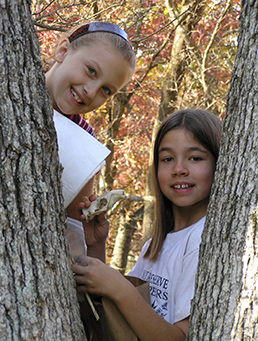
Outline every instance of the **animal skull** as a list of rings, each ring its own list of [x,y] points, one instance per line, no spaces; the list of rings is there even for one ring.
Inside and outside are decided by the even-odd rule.
[[[83,208],[82,211],[86,218],[85,218],[87,222],[91,220],[97,215],[98,215],[103,212],[106,212],[112,208],[116,202],[117,202],[128,197],[127,196],[124,191],[125,190],[113,190],[111,191],[103,194],[98,197],[97,200],[92,202],[90,207],[88,208]]]

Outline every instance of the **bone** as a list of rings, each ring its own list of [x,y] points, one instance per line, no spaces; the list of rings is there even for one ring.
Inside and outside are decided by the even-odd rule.
[[[129,197],[125,194],[124,190],[113,190],[99,196],[96,201],[92,202],[90,207],[88,208],[83,208],[82,211],[85,216],[85,219],[87,222],[91,220],[97,215],[98,215],[103,212],[108,212],[115,204],[124,199],[126,199]]]

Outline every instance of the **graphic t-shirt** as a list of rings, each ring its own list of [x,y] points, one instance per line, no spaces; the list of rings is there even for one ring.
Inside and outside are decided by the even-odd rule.
[[[129,273],[130,276],[137,277],[149,282],[151,303],[152,307],[159,315],[172,324],[181,320],[189,316],[191,300],[194,294],[195,278],[198,263],[199,249],[205,218],[205,216],[196,223],[180,231],[169,233],[166,237],[159,255],[156,261],[152,262],[143,258],[150,241],[147,241],[143,247],[137,263]]]

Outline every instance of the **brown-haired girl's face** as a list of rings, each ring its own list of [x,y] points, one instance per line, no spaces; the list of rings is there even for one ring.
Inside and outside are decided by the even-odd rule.
[[[158,170],[158,180],[161,191],[172,203],[173,209],[178,208],[192,208],[201,215],[206,213],[215,167],[215,162],[211,153],[206,149],[196,140],[191,132],[184,128],[176,128],[166,133],[162,139],[159,147]]]
[[[46,75],[46,83],[52,99],[54,109],[64,114],[77,114],[89,112],[101,106],[106,100],[120,89],[129,81],[132,72],[127,61],[123,58],[121,54],[114,49],[110,43],[97,42],[93,45],[83,46],[75,50],[71,48],[69,41],[65,39],[58,44],[55,55],[56,63]]]

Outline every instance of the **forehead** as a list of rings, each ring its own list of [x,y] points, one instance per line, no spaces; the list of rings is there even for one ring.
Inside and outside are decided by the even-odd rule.
[[[71,44],[71,53],[75,52],[83,51],[83,54],[87,55],[98,51],[109,51],[109,53],[111,53],[115,55],[121,55],[121,54],[111,41],[107,40],[97,39],[98,40],[88,39],[90,40],[85,39],[80,41],[82,42],[80,43],[76,41],[75,42]]]
[[[166,133],[163,137],[158,147],[157,153],[158,152],[159,153],[164,151],[176,153],[183,153],[187,152],[198,151],[206,153],[210,153],[208,149],[199,142],[194,136],[192,132],[187,129],[183,127],[179,127],[171,130]]]
[[[108,36],[106,38],[102,36],[95,39],[92,37],[96,34],[93,33],[85,36],[81,38],[82,39],[77,41],[77,40],[73,43],[71,45],[72,50],[75,51],[82,50],[86,54],[91,53],[95,51],[99,51],[97,53],[102,50],[104,54],[106,50],[107,51],[115,56],[117,56],[121,57],[125,59],[122,54],[117,47]],[[104,59],[104,55],[100,55],[103,57]]]
[[[196,144],[200,144],[198,140],[194,137],[193,133],[184,127],[178,127],[174,128],[165,133],[161,141],[160,145],[166,143],[170,143],[172,144],[179,141],[187,143]]]

